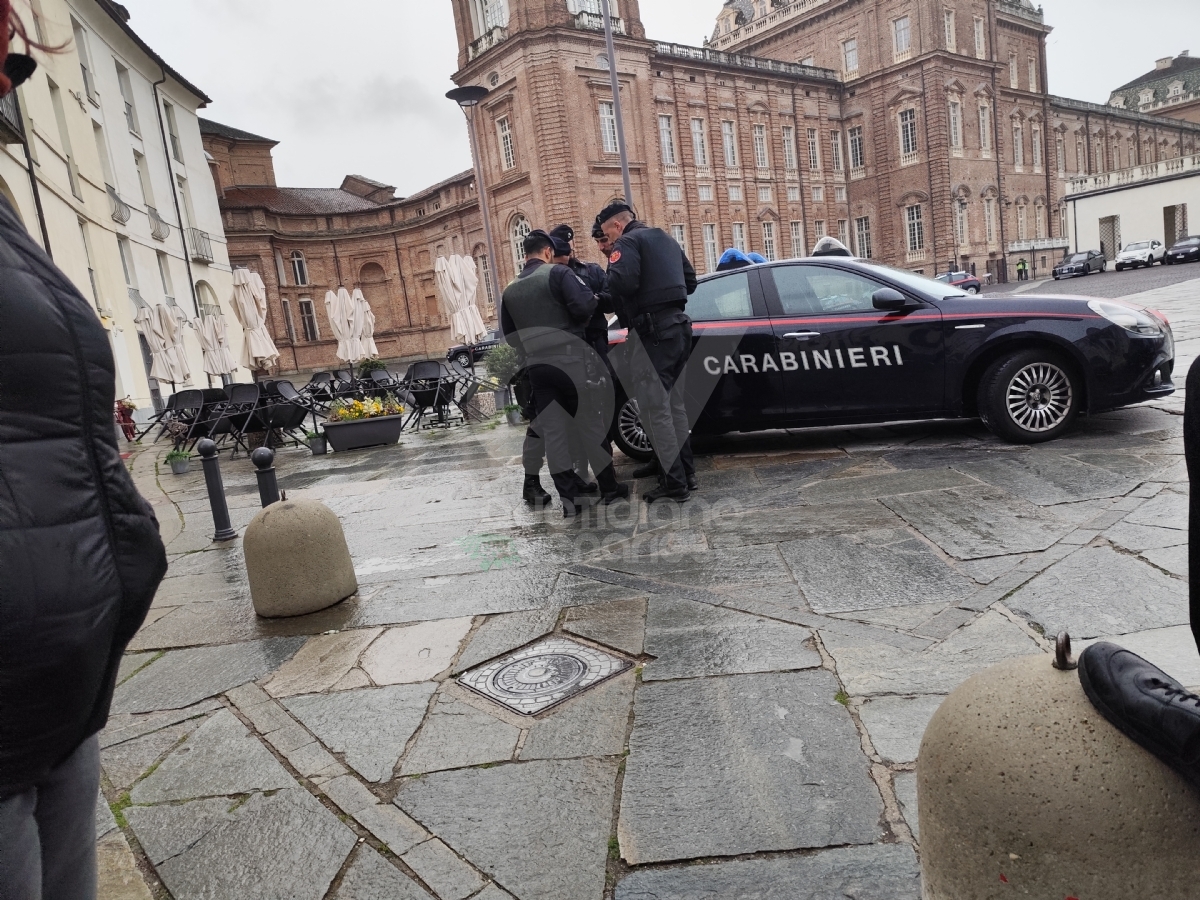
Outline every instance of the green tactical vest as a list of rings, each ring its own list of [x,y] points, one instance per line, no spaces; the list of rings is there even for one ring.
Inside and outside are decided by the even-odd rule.
[[[512,282],[503,292],[502,303],[519,331],[519,341],[529,361],[534,363],[538,357],[555,357],[570,353],[572,347],[582,335],[583,326],[573,322],[566,307],[553,294],[550,284],[550,276],[554,268],[553,264],[544,264],[528,276]]]

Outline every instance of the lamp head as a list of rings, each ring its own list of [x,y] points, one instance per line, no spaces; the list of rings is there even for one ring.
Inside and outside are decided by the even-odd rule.
[[[478,85],[460,87],[447,92],[446,97],[455,102],[465,109],[478,105],[490,92],[487,88]]]

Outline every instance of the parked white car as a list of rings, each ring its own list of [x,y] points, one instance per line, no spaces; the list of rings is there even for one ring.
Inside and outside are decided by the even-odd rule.
[[[1156,240],[1152,240],[1127,244],[1125,248],[1117,255],[1115,262],[1115,267],[1118,272],[1128,268],[1135,268],[1139,266],[1151,266],[1156,262],[1162,263],[1165,259],[1166,249],[1162,243]]]

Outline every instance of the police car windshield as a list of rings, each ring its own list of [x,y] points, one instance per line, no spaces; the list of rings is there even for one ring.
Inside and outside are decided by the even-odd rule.
[[[918,275],[908,271],[877,264],[865,264],[862,268],[873,272],[900,284],[905,287],[925,294],[943,298],[950,298],[971,297],[965,291],[929,277]]]

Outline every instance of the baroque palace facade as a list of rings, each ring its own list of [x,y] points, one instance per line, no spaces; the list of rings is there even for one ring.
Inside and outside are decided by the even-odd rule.
[[[822,235],[837,235],[859,255],[931,275],[954,267],[1005,281],[1017,259],[1027,258],[1035,275],[1048,271],[1067,246],[1064,198],[1069,180],[1194,154],[1200,146],[1200,125],[1052,96],[1047,89],[1045,17],[1024,0],[728,0],[703,48],[656,42],[645,35],[638,0],[610,0],[634,205],[642,219],[671,231],[702,272],[712,271],[723,249],[734,245],[774,259],[807,254]],[[474,175],[468,172],[409,198],[362,176],[349,176],[339,189],[277,188],[270,159],[273,141],[204,122],[205,146],[214,158],[231,260],[260,272],[269,288],[272,327],[287,372],[337,366],[322,300],[329,287],[362,287],[378,317],[377,341],[385,358],[441,357],[451,339],[433,280],[438,256],[469,253],[489,275],[484,315],[494,320],[496,292],[519,271],[521,239],[532,228],[572,223],[582,257],[599,260],[587,233],[597,210],[623,193],[614,108],[599,0],[451,0],[460,48],[454,82],[490,90],[473,114],[499,260],[487,257]]]

